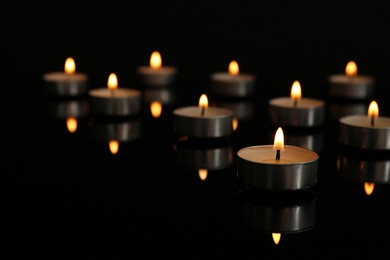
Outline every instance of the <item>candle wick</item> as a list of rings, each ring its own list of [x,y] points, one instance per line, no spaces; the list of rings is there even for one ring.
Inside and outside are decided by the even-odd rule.
[[[372,115],[371,120],[371,126],[374,126],[374,117]]]
[[[204,116],[205,112],[205,107],[202,107],[201,112],[201,116]]]
[[[276,161],[278,161],[280,160],[280,151],[279,148],[276,152],[276,159],[275,157]]]
[[[296,97],[293,101],[293,106],[296,108],[298,105],[298,100]]]
[[[112,99],[115,95],[115,90],[113,89],[111,89],[110,92]]]

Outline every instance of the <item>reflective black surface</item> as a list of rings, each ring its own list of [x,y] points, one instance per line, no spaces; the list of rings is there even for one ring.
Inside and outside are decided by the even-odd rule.
[[[72,7],[66,6],[25,6],[20,9],[12,8],[25,26],[18,31],[6,29],[10,37],[5,43],[5,61],[8,70],[2,74],[1,174],[4,251],[13,259],[37,257],[55,259],[147,259],[153,257],[183,259],[298,259],[329,259],[337,257],[384,259],[389,257],[390,204],[389,151],[365,152],[343,146],[338,143],[338,118],[353,111],[365,112],[370,100],[355,101],[335,100],[328,96],[326,77],[330,74],[342,72],[347,61],[356,58],[362,72],[377,77],[376,99],[382,116],[390,116],[387,92],[390,81],[384,57],[388,56],[385,11],[377,6],[361,4],[344,18],[347,8],[325,7],[310,14],[299,11],[298,6],[280,7],[269,4],[262,9],[249,2],[240,4],[229,2],[221,5],[173,4],[151,8],[150,13],[158,16],[151,21],[162,21],[156,37],[143,33],[151,27],[139,25],[131,15],[137,12],[147,15],[149,10],[146,4],[126,13],[123,9],[100,5]],[[284,129],[286,144],[300,145],[315,150],[319,155],[317,183],[309,189],[295,192],[278,192],[253,190],[237,182],[236,152],[245,146],[271,144],[277,127],[271,124],[268,117],[268,99],[279,96],[288,96],[293,80],[301,80],[303,95],[326,100],[326,120],[324,125],[315,129]],[[41,78],[43,73],[61,69],[67,55],[73,55],[80,68],[91,76],[90,88],[105,87],[110,71],[118,72],[119,85],[140,89],[143,94],[142,112],[134,116],[117,118],[99,117],[90,113],[88,96],[71,99],[52,98],[45,95]],[[173,135],[172,127],[172,111],[178,107],[196,105],[201,93],[208,93],[210,104],[229,107],[237,113],[238,127],[232,135],[222,139],[191,140]],[[252,97],[238,99],[215,96],[209,92],[209,76],[211,72],[224,70],[232,57],[237,57],[243,71],[249,71],[257,75],[256,92]],[[162,59],[179,68],[178,81],[167,89],[149,89],[138,82],[135,68],[148,62],[148,56],[154,48],[163,50]],[[156,118],[151,115],[150,104],[155,99],[162,103],[162,114]],[[76,117],[78,123],[76,132],[70,133],[65,125],[68,116]],[[347,18],[366,16],[373,19],[351,19],[359,24],[348,30],[343,30]],[[114,138],[119,141],[118,154],[112,154],[107,143]],[[371,196],[365,193],[364,182],[375,183]],[[272,232],[282,233],[278,246],[272,239]],[[68,13],[73,18],[68,25],[62,20]],[[114,10],[107,20],[101,17]],[[180,21],[188,30],[179,29]],[[197,27],[191,22],[201,19]],[[75,37],[71,41],[65,35]]]

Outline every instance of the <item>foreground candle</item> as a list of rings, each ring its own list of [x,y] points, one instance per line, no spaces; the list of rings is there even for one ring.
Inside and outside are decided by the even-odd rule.
[[[140,77],[141,83],[142,83],[148,86],[157,86],[155,87],[168,86],[173,85],[176,79],[177,72],[177,68],[172,66],[162,66],[162,60],[160,52],[156,51],[153,51],[150,58],[150,66],[141,66],[137,68],[137,72]]]
[[[219,72],[211,74],[211,90],[214,94],[226,96],[240,97],[244,97],[253,95],[255,88],[255,82],[256,78],[254,75],[247,73],[240,73],[239,66],[237,62],[233,60],[229,63],[228,72]]]
[[[118,82],[117,77],[115,73],[110,73],[108,80],[108,87],[95,89],[89,91],[90,96],[91,108],[91,112],[96,115],[115,116],[127,116],[137,114],[141,109],[141,93],[139,90],[127,88],[118,88]]]
[[[376,101],[371,101],[369,106],[367,115],[351,115],[340,118],[339,123],[339,142],[343,144],[357,148],[379,150],[386,150],[390,149],[390,118],[388,117],[379,116],[379,108]]]
[[[269,113],[270,119],[273,124],[280,125],[296,127],[312,127],[321,125],[324,123],[325,111],[325,103],[324,101],[311,98],[302,98],[302,94],[301,87],[299,81],[294,81],[292,86],[291,91],[290,97],[282,97],[271,99],[269,102]]]
[[[214,107],[208,107],[208,99],[206,95],[202,94],[199,100],[199,105],[179,108],[174,110],[173,116],[174,134],[185,136],[191,137],[210,138],[224,137],[233,134],[233,124],[234,114],[232,110],[224,108]]]
[[[43,79],[45,83],[45,91],[48,95],[55,96],[78,96],[85,95],[88,90],[88,75],[80,72],[76,72],[76,65],[74,60],[72,57],[68,57],[65,62],[64,71],[53,72],[47,73],[43,75]]]
[[[345,70],[345,74],[338,74],[332,75],[328,77],[328,81],[330,84],[330,96],[339,98],[352,99],[368,99],[373,97],[375,88],[375,78],[371,76],[367,75],[358,75],[358,69],[356,63],[353,61],[349,61],[346,66]]]
[[[237,172],[238,180],[242,183],[252,187],[268,190],[280,191],[306,189],[314,185],[317,181],[317,169],[319,156],[315,152],[302,147],[288,145],[284,145],[284,135],[282,129],[279,127],[275,135],[274,145],[265,145],[251,146],[240,149],[237,153],[238,157]]]

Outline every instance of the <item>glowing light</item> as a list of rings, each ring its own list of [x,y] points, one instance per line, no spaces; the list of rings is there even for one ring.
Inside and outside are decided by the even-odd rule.
[[[239,66],[237,62],[233,60],[234,61],[232,61],[229,63],[228,72],[230,75],[238,75],[239,73]]]
[[[67,74],[71,74],[75,73],[76,67],[74,59],[70,57],[68,57],[65,62],[64,69],[65,73]]]
[[[375,184],[371,182],[365,182],[364,185],[364,189],[367,196],[368,194],[368,196],[372,194],[374,190]]]
[[[368,109],[368,113],[369,117],[374,118],[378,117],[379,115],[379,109],[378,105],[376,101],[371,101],[371,102]]]
[[[238,127],[238,119],[237,118],[233,118],[232,123],[233,131],[237,131],[236,130]]]
[[[272,237],[275,244],[276,245],[278,245],[281,239],[281,233],[272,233]]]
[[[109,76],[108,81],[108,85],[107,83],[108,89],[113,90],[118,88],[118,81],[117,77],[115,73],[111,73]]]
[[[109,142],[109,146],[110,152],[114,155],[118,153],[119,147],[119,142],[116,140],[110,140]]]
[[[204,181],[207,179],[208,171],[207,169],[199,169],[198,171],[198,175],[201,180]]]
[[[67,128],[70,133],[74,133],[77,129],[77,119],[73,117],[68,117],[70,118],[67,118],[66,122]]]
[[[352,77],[357,75],[358,71],[358,69],[356,63],[353,61],[349,61],[346,66],[345,71],[346,75]]]
[[[202,108],[207,108],[208,106],[208,99],[206,95],[204,94],[202,94],[199,100],[199,107]]]
[[[159,69],[162,65],[162,61],[160,53],[157,51],[153,51],[150,58],[150,67],[153,69]]]
[[[151,113],[154,118],[159,118],[161,116],[162,110],[162,106],[161,102],[156,101],[152,101],[150,104],[150,109]]]
[[[273,145],[274,150],[279,150],[283,151],[284,149],[284,136],[283,131],[281,127],[279,127],[276,132],[274,140],[274,147]]]
[[[302,95],[301,86],[299,81],[294,81],[291,88],[291,92],[290,95],[291,99],[296,100],[300,100]]]

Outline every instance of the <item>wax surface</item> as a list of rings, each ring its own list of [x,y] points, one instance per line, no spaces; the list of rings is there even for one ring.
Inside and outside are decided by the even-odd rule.
[[[177,70],[175,67],[172,67],[164,66],[157,69],[154,69],[149,66],[142,66],[137,68],[137,72],[141,74],[150,75],[163,75],[176,74]]]
[[[188,117],[205,118],[205,119],[212,118],[216,118],[229,116],[233,116],[233,111],[232,111],[228,109],[215,107],[209,107],[205,109],[205,112],[203,116],[201,114],[201,108],[197,106],[190,106],[192,107],[187,107],[179,108],[174,111],[174,114],[184,117]]]
[[[78,73],[68,74],[64,72],[54,72],[50,73],[44,74],[43,79],[47,81],[80,81],[87,80],[87,75],[83,73]]]
[[[250,82],[255,80],[255,79],[254,75],[249,74],[245,73],[241,73],[237,75],[232,75],[226,72],[222,72],[218,73],[215,73],[211,75],[211,79],[217,81],[236,82]]]
[[[319,107],[324,106],[324,102],[320,100],[309,98],[301,98],[298,102],[296,107],[295,108],[298,109],[306,109]],[[270,100],[269,104],[273,106],[276,106],[286,108],[294,108],[294,102],[293,101],[290,97],[281,97],[279,98],[275,98]]]
[[[114,90],[110,90],[107,88],[102,88],[100,89],[94,89],[90,91],[90,95],[95,97],[102,98],[126,98],[138,96],[140,95],[140,91],[133,89],[118,88]]]
[[[357,127],[378,128],[389,128],[390,130],[390,118],[386,117],[379,117],[375,118],[374,122],[374,126],[371,126],[371,118],[367,115],[350,115],[352,116],[348,116],[340,118],[340,123],[347,125],[355,126]]]
[[[332,75],[328,78],[331,83],[350,84],[359,84],[372,83],[374,80],[374,78],[370,76],[364,75],[357,75],[353,77],[345,75],[346,74],[338,74],[336,75]]]
[[[310,150],[301,147],[285,145],[284,149],[281,153],[280,159],[278,162],[276,159],[276,152],[273,147],[273,145],[261,145],[257,146],[252,146],[241,149],[236,154],[241,158],[252,162],[268,164],[297,164],[308,163],[314,161],[318,159],[318,155],[314,152]]]

